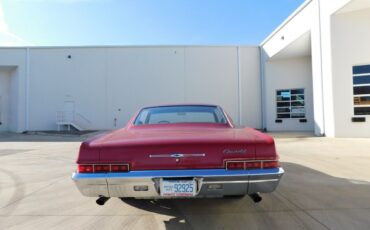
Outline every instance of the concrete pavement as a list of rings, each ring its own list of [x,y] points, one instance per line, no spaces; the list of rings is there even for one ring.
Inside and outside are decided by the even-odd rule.
[[[0,134],[0,229],[370,229],[370,139],[337,139],[310,137],[306,135],[287,135],[275,134],[278,149],[286,172],[277,191],[271,194],[264,194],[262,203],[255,204],[247,197],[238,199],[234,198],[175,200],[128,200],[110,199],[105,206],[97,206],[93,198],[84,197],[78,192],[70,178],[71,172],[76,169],[74,163],[79,146],[81,137],[66,137],[35,135]]]

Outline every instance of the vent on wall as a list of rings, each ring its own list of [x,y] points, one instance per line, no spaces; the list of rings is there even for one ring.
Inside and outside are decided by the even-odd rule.
[[[352,122],[366,122],[366,118],[364,117],[352,117]]]

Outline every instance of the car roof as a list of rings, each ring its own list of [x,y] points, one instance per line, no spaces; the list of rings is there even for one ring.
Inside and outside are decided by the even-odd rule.
[[[184,103],[182,104],[169,104],[155,105],[142,107],[140,110],[150,108],[167,107],[184,106],[197,106],[214,107],[220,107],[220,106],[212,104],[208,104],[192,103]]]

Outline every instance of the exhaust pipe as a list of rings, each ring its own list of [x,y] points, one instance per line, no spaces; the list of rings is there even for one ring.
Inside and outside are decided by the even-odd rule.
[[[258,203],[262,201],[262,197],[257,193],[252,193],[254,194],[249,194],[250,198],[256,203]]]
[[[100,196],[96,201],[97,204],[101,206],[102,206],[111,198],[109,197]]]

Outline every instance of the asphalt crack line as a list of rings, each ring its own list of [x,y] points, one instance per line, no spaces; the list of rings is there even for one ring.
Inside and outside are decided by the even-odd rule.
[[[313,216],[306,210],[302,208],[297,204],[290,200],[281,193],[277,191],[275,192],[277,193],[282,197],[288,202],[292,205],[294,206],[304,213],[315,221],[321,225],[325,228],[329,230],[331,230],[331,228],[326,225],[319,220]]]
[[[51,183],[46,185],[46,186],[40,188],[22,197],[11,202],[0,208],[0,209],[4,209],[24,199],[30,196],[47,188],[57,183],[63,179],[65,179],[65,176],[64,176],[62,177],[61,177],[55,181]]]

